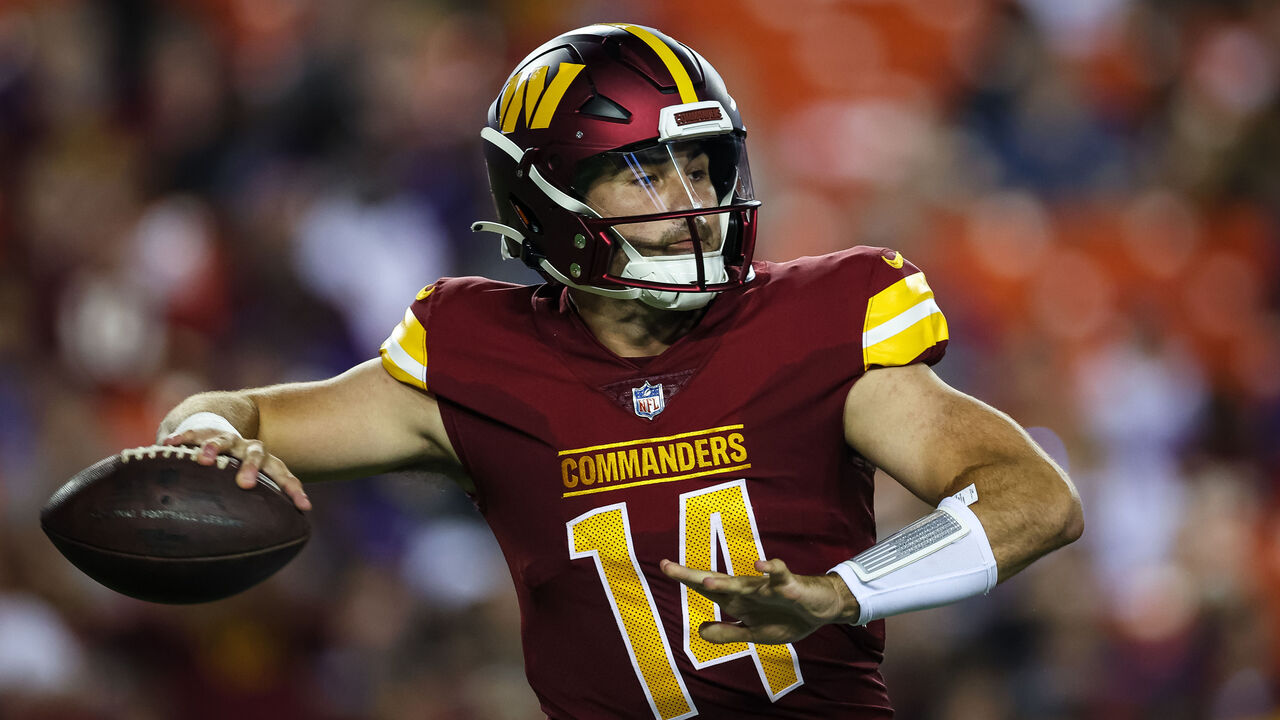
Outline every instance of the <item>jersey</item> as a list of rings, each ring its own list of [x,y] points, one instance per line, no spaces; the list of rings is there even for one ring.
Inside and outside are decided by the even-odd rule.
[[[845,442],[842,421],[847,391],[870,368],[940,360],[948,340],[947,325],[921,272],[890,249],[856,248],[839,253],[778,264],[756,262],[754,281],[718,296],[692,331],[655,358],[620,358],[599,343],[573,309],[564,288],[518,286],[478,278],[444,279],[422,291],[382,349],[383,363],[393,377],[435,395],[453,446],[475,486],[475,500],[504,552],[518,594],[527,678],[550,718],[884,718],[893,715],[879,670],[884,641],[883,623],[826,626],[792,645],[711,644],[697,634],[701,623],[721,617],[717,605],[660,573],[663,557],[696,568],[753,576],[756,559],[782,558],[795,573],[820,574],[875,543],[872,466]]]

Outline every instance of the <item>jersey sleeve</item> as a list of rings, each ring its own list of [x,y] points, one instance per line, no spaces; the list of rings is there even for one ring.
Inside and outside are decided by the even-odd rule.
[[[922,271],[893,250],[883,249],[868,259],[871,264],[862,339],[863,370],[879,367],[903,366],[919,362],[934,364],[943,356],[949,337],[947,322]]]
[[[398,381],[422,390],[428,390],[428,360],[424,319],[429,315],[431,298],[437,285],[429,285],[419,292],[414,301],[406,310],[403,320],[393,329],[390,335],[380,348],[381,361],[385,370]]]

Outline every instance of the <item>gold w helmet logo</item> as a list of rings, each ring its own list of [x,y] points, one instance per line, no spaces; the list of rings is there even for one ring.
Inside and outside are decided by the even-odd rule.
[[[502,133],[514,132],[522,115],[528,129],[546,129],[568,88],[585,65],[561,61],[549,85],[546,81],[551,67],[544,65],[529,68],[510,79],[503,90],[498,121]]]

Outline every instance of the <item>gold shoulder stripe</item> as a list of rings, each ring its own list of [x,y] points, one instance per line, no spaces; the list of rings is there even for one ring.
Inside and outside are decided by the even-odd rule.
[[[672,76],[682,103],[692,103],[698,101],[691,77],[673,51],[657,37],[646,29],[635,25],[614,23],[610,25],[622,29],[644,41],[660,58]]]
[[[406,309],[404,320],[392,331],[388,340],[397,344],[414,360],[423,366],[427,366],[427,356],[425,338],[425,329],[411,309]]]
[[[384,368],[393,378],[402,383],[424,390],[428,390],[427,384],[423,379],[413,376],[401,369],[391,357],[385,344],[380,350],[381,361]]]
[[[942,313],[935,310],[932,314],[889,339],[864,349],[864,370],[873,366],[897,366],[907,364],[938,343],[948,339],[948,329],[945,318]]]
[[[425,340],[425,330],[410,308],[406,311],[404,320],[395,328],[379,350],[384,367],[399,381],[427,390],[427,356]]]
[[[934,345],[949,338],[947,323],[922,272],[917,272],[895,283],[871,298],[868,303],[863,335],[864,369],[875,365],[890,366],[906,364]]]
[[[935,297],[922,272],[917,272],[899,280],[873,296],[869,299],[864,330],[871,330],[889,321],[920,302]]]

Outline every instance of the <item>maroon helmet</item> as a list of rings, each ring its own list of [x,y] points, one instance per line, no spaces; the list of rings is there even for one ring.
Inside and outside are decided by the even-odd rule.
[[[629,24],[599,24],[568,32],[539,47],[519,64],[492,105],[482,134],[491,187],[500,222],[475,222],[473,229],[500,233],[504,258],[517,257],[551,281],[612,297],[637,298],[656,307],[688,310],[705,305],[714,294],[750,280],[758,202],[753,198],[742,123],[736,105],[715,69],[699,54],[656,30]]]

